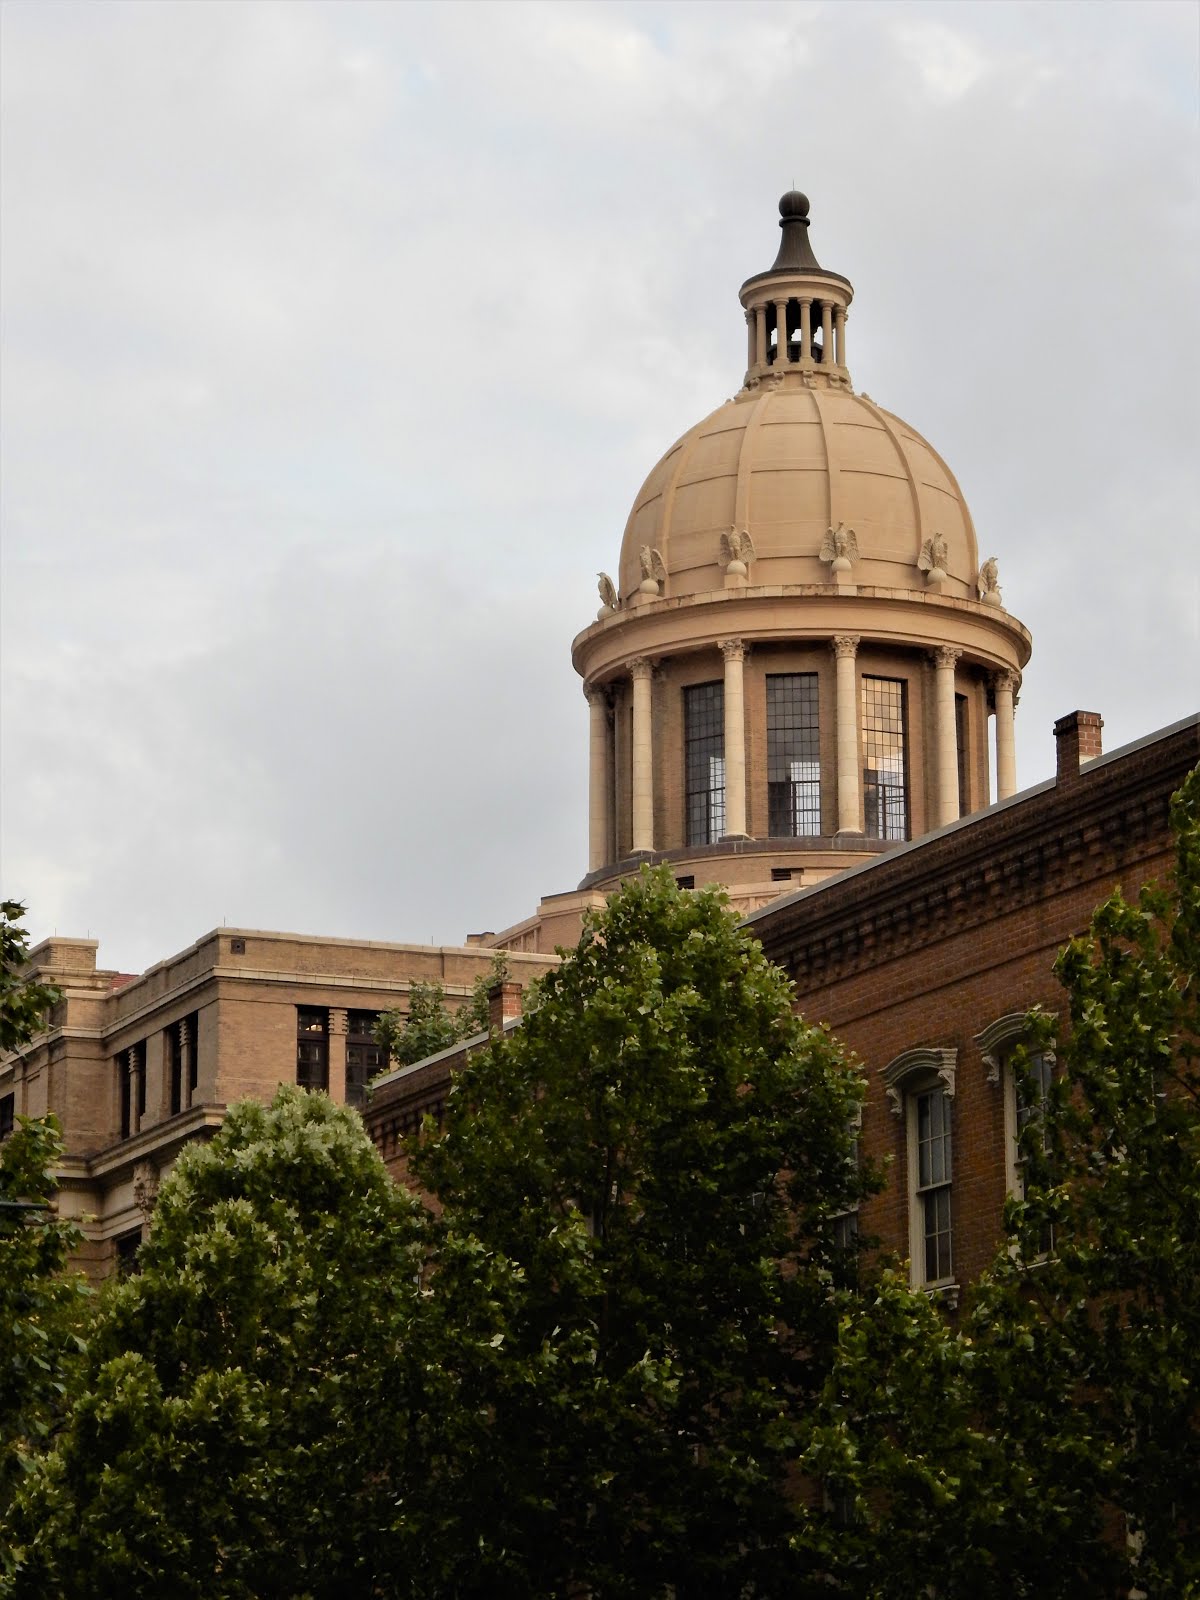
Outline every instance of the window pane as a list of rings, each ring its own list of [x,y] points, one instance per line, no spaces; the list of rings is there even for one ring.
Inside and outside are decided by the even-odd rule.
[[[908,818],[906,732],[904,685],[901,681],[864,676],[861,685],[862,722],[864,758],[864,795],[865,829],[867,836],[892,840],[908,838]]]
[[[768,832],[775,837],[818,836],[821,829],[820,766],[818,708],[818,677],[816,673],[768,675],[767,682],[768,781]]]
[[[725,831],[725,789],[723,684],[718,682],[688,687],[684,691],[685,757],[687,840],[689,844],[715,843]]]

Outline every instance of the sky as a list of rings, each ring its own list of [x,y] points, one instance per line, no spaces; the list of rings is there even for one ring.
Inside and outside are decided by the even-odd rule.
[[[670,443],[740,387],[746,344],[737,287],[774,258],[778,196],[795,183],[810,195],[817,258],[855,283],[848,355],[855,384],[927,436],[953,468],[972,509],[982,554],[997,555],[1006,605],[1034,634],[1017,716],[1019,784],[1053,774],[1053,720],[1073,708],[1101,711],[1109,750],[1200,708],[1200,203],[1200,9],[1194,4],[847,4],[325,3],[3,0],[0,30],[0,888],[28,903],[30,933],[99,937],[102,965],[138,972],[220,925],[441,944],[514,923],[586,870],[587,713],[568,647],[596,613],[596,571],[613,571],[633,495]]]

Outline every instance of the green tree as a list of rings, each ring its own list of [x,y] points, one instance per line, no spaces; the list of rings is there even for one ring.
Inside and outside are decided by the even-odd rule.
[[[895,1279],[882,1283],[871,1304],[847,1316],[821,1422],[810,1442],[808,1465],[847,1492],[858,1515],[846,1538],[827,1540],[825,1553],[850,1594],[909,1597],[931,1580],[940,1596],[994,1597],[1200,1594],[1200,1166],[1200,769],[1172,801],[1177,857],[1172,892],[1148,887],[1131,903],[1118,891],[1096,911],[1087,935],[1070,942],[1055,967],[1066,992],[1066,1024],[1056,1039],[1050,1018],[1031,1016],[1029,1051],[1054,1049],[1059,1072],[1044,1106],[1023,1128],[1026,1197],[1008,1203],[1007,1238],[955,1331]],[[1038,1086],[1018,1062],[1032,1104]]]
[[[435,1284],[442,1334],[445,1434],[426,1460],[426,1490],[448,1518],[441,1547],[457,1560],[427,1592],[466,1595],[718,1596],[784,1592],[792,1564],[788,1542],[804,1512],[788,1484],[797,1441],[794,1421],[824,1382],[842,1303],[834,1222],[864,1192],[851,1141],[861,1082],[829,1036],[793,1015],[790,986],[714,893],[682,894],[667,871],[643,872],[586,925],[579,946],[542,983],[538,1006],[516,1032],[469,1059],[451,1091],[443,1131],[415,1151],[415,1170],[442,1204]]]
[[[28,935],[22,924],[27,909],[20,901],[0,901],[0,1054],[15,1050],[32,1039],[43,1026],[49,1009],[61,999],[61,992],[56,986],[42,983],[29,977],[26,972],[29,953]]]
[[[103,1596],[328,1597],[387,1593],[388,1574],[405,1568],[404,1531],[394,1514],[405,1457],[405,1364],[420,1303],[421,1216],[416,1201],[392,1183],[356,1118],[320,1096],[284,1087],[269,1108],[247,1102],[234,1107],[211,1144],[188,1146],[162,1185],[137,1275],[107,1294],[93,1333],[82,1389],[61,1439],[25,1481],[12,1514],[10,1596]]]
[[[16,1129],[0,1146],[0,1515],[26,1463],[43,1445],[62,1410],[67,1376],[79,1348],[78,1332],[85,1288],[79,1276],[65,1272],[69,1252],[79,1238],[74,1226],[57,1218],[51,1207],[56,1185],[51,1174],[63,1151],[58,1122],[53,1118],[19,1119]],[[27,977],[28,937],[21,924],[26,910],[18,901],[0,902],[0,1054],[18,1050],[42,1028],[48,1010],[62,997],[58,989]]]
[[[491,988],[508,977],[508,965],[503,953],[497,953],[487,971],[475,979],[469,999],[453,1010],[447,1003],[444,987],[435,981],[413,983],[407,1011],[393,1010],[383,1013],[378,1020],[375,1031],[376,1040],[388,1049],[391,1060],[398,1065],[411,1064],[485,1030],[488,1025],[488,993]]]

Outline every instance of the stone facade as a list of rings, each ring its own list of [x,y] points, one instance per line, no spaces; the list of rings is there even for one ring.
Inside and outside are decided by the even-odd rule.
[[[463,1003],[495,954],[480,944],[458,948],[376,943],[221,928],[138,977],[98,969],[96,941],[54,938],[33,950],[30,973],[64,990],[47,1033],[0,1064],[0,1104],[16,1115],[56,1114],[63,1128],[67,1152],[61,1171],[60,1211],[80,1221],[85,1237],[82,1261],[99,1277],[111,1270],[118,1256],[136,1245],[160,1177],[188,1140],[210,1136],[220,1125],[227,1105],[245,1097],[268,1100],[280,1083],[301,1081],[326,1089],[335,1100],[361,1105],[363,1081],[387,1065],[367,1032],[373,1015],[385,1010],[406,1010],[411,987],[419,981],[442,983],[451,1007]],[[510,965],[522,983],[549,969],[558,958],[513,954]]]

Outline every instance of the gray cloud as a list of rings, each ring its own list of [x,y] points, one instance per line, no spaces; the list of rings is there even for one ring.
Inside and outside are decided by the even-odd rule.
[[[1195,709],[1200,657],[1196,524],[1197,11],[1187,6],[868,5],[61,5],[9,0],[2,14],[4,886],[31,901],[35,930],[99,934],[107,962],[141,968],[220,921],[362,937],[448,940],[517,919],[584,870],[586,727],[568,643],[594,612],[593,572],[614,567],[625,516],[642,477],[675,437],[738,387],[744,338],[735,289],[775,251],[774,200],[794,180],[811,193],[817,254],[856,283],[849,351],[856,383],[925,432],[960,476],[986,550],[999,556],[1006,601],[1035,634],[1018,720],[1021,780],[1050,772],[1053,717],[1078,705],[1103,711],[1110,747]]]

